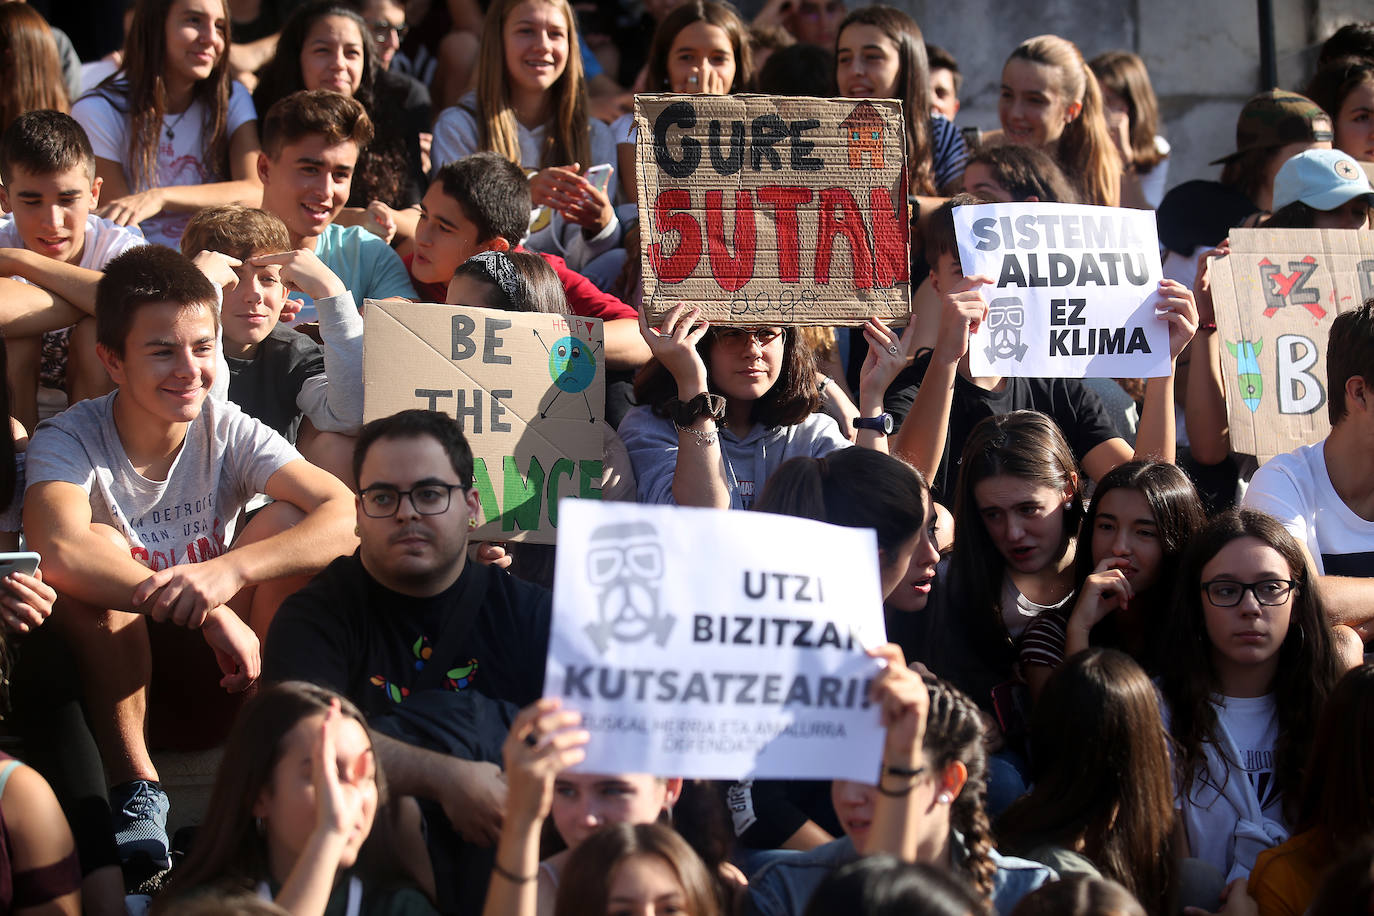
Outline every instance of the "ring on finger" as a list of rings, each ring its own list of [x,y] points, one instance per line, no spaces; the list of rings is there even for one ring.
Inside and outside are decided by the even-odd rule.
[[[888,352],[892,355],[897,355],[899,352],[899,348],[895,344],[888,346]]]
[[[533,730],[524,737],[524,742],[527,746],[532,748],[537,746],[539,738]]]

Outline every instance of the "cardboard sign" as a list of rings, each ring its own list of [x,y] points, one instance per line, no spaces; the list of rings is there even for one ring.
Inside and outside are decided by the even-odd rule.
[[[988,319],[969,340],[972,375],[1054,378],[1129,378],[1166,376],[1171,372],[1167,324],[1154,314],[1162,272],[1154,214],[1150,211],[1052,203],[1001,203],[956,208],[953,214],[964,276],[986,275],[996,283],[983,289],[989,305]]]
[[[368,421],[410,408],[429,408],[458,418],[476,459],[474,485],[479,495],[484,523],[471,535],[476,539],[554,543],[559,522],[558,501],[563,495],[598,500],[603,470],[604,352],[600,319],[387,300],[366,300],[364,356],[364,418]]]
[[[652,94],[635,96],[637,179],[641,214],[644,308],[653,323],[680,301],[700,307],[708,321],[735,326],[860,324],[871,315],[900,320],[910,313],[909,258],[905,132],[901,103],[890,100],[825,100],[754,95],[717,96]]]
[[[591,736],[582,772],[635,772],[708,779],[785,778],[875,781],[884,737],[877,708],[868,703],[869,683],[881,668],[863,649],[885,641],[875,532],[763,513],[568,500],[561,509],[565,536],[558,550],[545,693],[580,711]]]
[[[1325,352],[1331,324],[1337,314],[1356,308],[1374,294],[1374,235],[1366,231],[1233,229],[1230,235],[1231,256],[1212,260],[1212,285],[1232,446],[1234,451],[1256,455],[1261,461],[1323,439],[1330,431],[1327,409]]]

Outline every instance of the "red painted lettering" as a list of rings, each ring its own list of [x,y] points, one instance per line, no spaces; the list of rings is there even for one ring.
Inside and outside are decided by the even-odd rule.
[[[876,188],[870,190],[871,213],[874,244],[874,262],[875,282],[879,287],[888,288],[908,280],[910,269],[907,247],[908,224],[903,206],[900,216],[895,210],[892,192],[888,189]]]
[[[674,211],[689,210],[691,206],[690,192],[684,188],[671,188],[662,191],[654,204],[654,224],[657,235],[661,236],[674,231],[678,233],[677,245],[671,254],[665,254],[662,243],[656,240],[649,243],[647,250],[649,257],[660,282],[673,284],[683,282],[695,269],[702,253],[702,242],[700,226],[691,213]]]
[[[837,236],[843,235],[849,243],[855,288],[866,289],[873,287],[873,260],[867,237],[867,230],[857,204],[849,191],[841,186],[821,190],[819,197],[819,222],[814,275],[816,284],[825,285],[829,283],[834,243]]]
[[[811,201],[814,195],[810,189],[784,186],[766,186],[758,189],[757,194],[759,202],[774,207],[774,219],[779,278],[784,283],[798,283],[800,278],[799,252],[801,247],[799,233],[797,207]]]
[[[717,189],[706,192],[707,241],[712,275],[720,287],[727,292],[738,291],[753,278],[756,248],[755,220],[751,193],[747,190],[737,190],[735,194],[734,225],[734,240],[735,254],[731,257],[726,246],[724,235],[723,192]]]

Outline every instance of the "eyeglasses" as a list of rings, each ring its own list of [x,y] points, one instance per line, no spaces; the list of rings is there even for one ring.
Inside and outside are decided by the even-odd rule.
[[[408,23],[394,24],[385,20],[374,20],[367,23],[375,40],[380,43],[385,43],[394,31],[398,42],[404,41],[408,34],[410,27]]]
[[[1275,606],[1283,604],[1298,587],[1298,582],[1291,580],[1269,579],[1251,583],[1243,583],[1232,580],[1215,579],[1200,585],[1210,601],[1214,606],[1226,608],[1237,606],[1242,600],[1247,591],[1251,592],[1261,606]]]
[[[364,514],[373,518],[386,518],[396,515],[403,497],[408,497],[417,514],[429,516],[442,514],[449,509],[453,490],[466,490],[462,485],[427,483],[416,486],[409,490],[402,490],[386,485],[375,485],[359,492]]]
[[[743,349],[751,341],[755,342],[763,349],[784,335],[784,329],[774,327],[749,329],[735,328],[727,328],[716,331],[715,338],[718,342],[731,349]]]

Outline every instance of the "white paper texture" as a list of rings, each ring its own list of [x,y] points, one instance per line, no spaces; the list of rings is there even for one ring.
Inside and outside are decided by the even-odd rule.
[[[995,282],[983,288],[989,307],[988,319],[970,338],[970,369],[973,375],[1055,378],[1122,378],[1163,377],[1171,373],[1167,324],[1154,313],[1162,274],[1154,211],[1049,203],[1011,203],[956,207],[953,212],[963,275],[984,275]]]
[[[885,641],[875,533],[764,513],[567,500],[560,504],[560,535],[545,693],[580,711],[592,736],[581,772],[634,772],[707,779],[774,778],[876,780],[883,741],[878,709],[868,703],[868,686],[881,667],[863,648]]]

